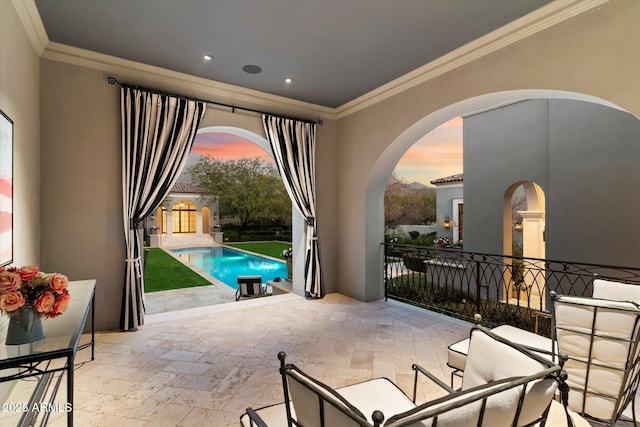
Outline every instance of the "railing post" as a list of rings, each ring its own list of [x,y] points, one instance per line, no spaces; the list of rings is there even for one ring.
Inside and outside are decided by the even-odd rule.
[[[480,315],[484,314],[480,312],[481,308],[481,304],[480,291],[481,287],[480,272],[480,263],[476,259],[475,263],[476,267],[475,271],[476,287],[476,295],[475,299],[476,307],[476,314],[482,314]]]
[[[384,295],[385,301],[388,301],[388,269],[387,248],[387,244],[383,242],[383,255],[384,259],[383,263],[384,273]]]

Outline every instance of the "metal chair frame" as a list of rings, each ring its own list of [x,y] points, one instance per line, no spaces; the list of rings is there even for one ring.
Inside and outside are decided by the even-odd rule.
[[[581,392],[583,397],[580,408],[570,408],[582,416],[596,423],[612,427],[620,418],[626,407],[631,404],[633,424],[638,425],[635,408],[635,397],[640,381],[640,305],[630,302],[638,308],[632,333],[629,338],[623,338],[611,336],[598,331],[596,327],[597,316],[602,307],[588,305],[593,308],[593,315],[591,328],[587,333],[583,328],[564,326],[558,326],[556,312],[558,302],[578,306],[587,304],[580,304],[579,299],[588,302],[600,301],[598,299],[571,297],[567,299],[551,291],[553,325],[552,332],[554,342],[558,343],[558,348],[567,359],[585,363],[583,359],[579,358],[563,349],[562,343],[558,341],[558,331],[562,330],[587,336],[589,341],[589,351],[586,363],[585,379],[583,387],[570,384],[568,389]],[[622,368],[601,363],[593,360],[593,346],[596,339],[605,339],[625,343],[629,345],[626,366]],[[597,366],[617,371],[622,373],[621,387],[628,386],[615,394],[604,394],[588,390],[592,366]],[[586,400],[588,395],[616,399],[610,419],[599,419],[590,415]]]

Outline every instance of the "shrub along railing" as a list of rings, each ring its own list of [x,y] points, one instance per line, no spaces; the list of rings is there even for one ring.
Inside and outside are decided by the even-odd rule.
[[[508,324],[545,335],[550,332],[550,291],[573,296],[592,296],[592,280],[596,277],[640,285],[640,269],[636,268],[571,262],[480,253],[466,252],[454,247],[431,247],[392,243],[384,243],[385,255],[384,271],[385,297],[405,302],[466,320],[472,321],[476,313],[481,315],[484,323],[490,326]]]

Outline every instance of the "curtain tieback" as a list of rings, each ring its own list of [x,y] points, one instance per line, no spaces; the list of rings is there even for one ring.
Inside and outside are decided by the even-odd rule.
[[[137,258],[128,258],[124,260],[128,263],[135,263],[134,267],[136,271],[136,276],[140,278],[141,276],[142,278],[142,272],[141,268],[140,257],[135,257]]]

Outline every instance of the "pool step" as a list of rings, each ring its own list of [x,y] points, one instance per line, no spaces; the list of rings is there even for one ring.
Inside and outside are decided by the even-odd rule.
[[[272,287],[272,295],[276,295],[290,293],[292,292],[292,282],[286,279],[278,282],[271,281],[267,281],[267,285]]]

